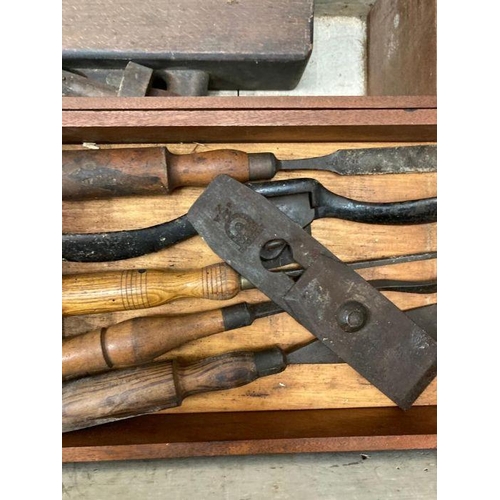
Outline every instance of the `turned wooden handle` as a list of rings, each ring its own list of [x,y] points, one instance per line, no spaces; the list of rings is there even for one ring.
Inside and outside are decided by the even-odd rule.
[[[276,159],[272,153],[249,154],[235,150],[219,150],[207,152],[178,155],[172,154],[164,147],[150,147],[146,148],[131,148],[88,150],[65,150],[62,154],[62,195],[64,200],[76,200],[113,197],[118,196],[140,196],[166,194],[181,186],[207,186],[218,174],[226,174],[242,182],[272,178],[276,172]]]
[[[286,365],[283,353],[278,349],[272,349],[258,353],[244,352],[227,354],[207,359],[181,367],[176,362],[164,361],[145,366],[123,369],[73,380],[63,383],[62,398],[62,424],[63,432],[67,432],[157,411],[167,408],[180,406],[185,397],[198,393],[228,389],[248,384],[259,377],[274,374],[285,369]]]
[[[158,306],[179,298],[191,297],[218,300],[225,300],[233,297],[241,290],[240,277],[235,271],[226,264],[220,263],[199,269],[186,271],[156,270],[134,270],[97,272],[63,276],[62,285],[62,316],[89,314],[148,308]]]
[[[151,361],[155,358],[185,343],[217,333],[224,331],[224,322],[222,310],[218,309],[211,311],[175,316],[158,316],[134,318],[111,326],[72,337],[62,340],[62,375],[63,379],[79,377],[112,369],[140,365]]]

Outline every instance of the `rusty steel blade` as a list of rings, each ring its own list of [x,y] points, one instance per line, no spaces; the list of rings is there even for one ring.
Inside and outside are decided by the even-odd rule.
[[[348,149],[339,150],[328,155],[313,158],[292,160],[280,160],[277,164],[277,170],[320,170],[329,171],[341,175],[361,175],[384,174],[417,173],[433,172],[437,171],[437,145],[417,145],[415,146],[405,146],[374,148]]]
[[[435,377],[437,370],[437,343],[422,329],[382,294],[279,210],[267,199],[241,183],[225,175],[216,178],[192,206],[187,216],[200,235],[215,253],[283,309],[399,406],[407,410]],[[282,239],[290,246],[294,260],[305,270],[296,282],[284,273],[273,273],[263,266],[261,252],[267,242]]]

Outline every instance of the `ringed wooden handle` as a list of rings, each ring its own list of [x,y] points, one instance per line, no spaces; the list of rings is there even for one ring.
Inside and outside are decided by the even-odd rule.
[[[283,354],[277,349],[263,351],[267,354],[262,362],[260,353],[243,352],[232,353],[210,358],[183,366],[171,361],[158,362],[150,365],[118,370],[74,380],[63,383],[62,398],[62,424],[63,432],[67,432],[153,412],[172,407],[180,406],[185,397],[198,393],[229,389],[247,384],[261,376],[266,376],[283,370],[286,366]],[[272,358],[267,355],[271,350]]]
[[[240,277],[234,270],[224,263],[218,263],[201,269],[184,271],[158,270],[133,270],[98,272],[63,276],[62,285],[62,316],[90,314],[149,308],[161,305],[176,299],[190,297],[217,300],[225,300],[233,297],[241,290]]]
[[[134,318],[111,326],[72,337],[62,340],[62,375],[63,379],[79,377],[116,368],[134,366],[149,362],[155,358],[187,342],[224,331],[224,322],[221,308],[211,311],[175,316],[155,316]]]
[[[272,178],[276,171],[276,160],[273,154],[269,153],[248,154],[238,150],[219,150],[207,152],[178,155],[171,153],[164,147],[148,147],[144,148],[130,148],[87,150],[65,150],[62,154],[62,200],[78,200],[117,197],[118,196],[141,196],[167,194],[177,188],[184,186],[207,186],[218,174],[226,174],[242,182]]]

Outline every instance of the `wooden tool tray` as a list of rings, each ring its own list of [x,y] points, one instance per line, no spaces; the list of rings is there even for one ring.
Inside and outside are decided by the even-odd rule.
[[[195,456],[430,448],[436,447],[437,380],[433,381],[408,412],[404,412],[346,364],[329,365],[291,365],[281,374],[265,377],[238,389],[189,396],[180,407],[62,435],[64,462]],[[349,148],[436,143],[436,97],[237,97],[173,98],[63,98],[63,149],[87,148],[91,142],[101,148],[164,145],[172,152],[180,154],[230,148],[251,152],[273,152],[280,159],[302,158],[324,155],[340,148]],[[204,188],[180,188],[168,196],[123,198],[63,203],[63,232],[96,232],[147,227],[185,214]],[[436,250],[436,224],[405,226],[369,225],[333,219],[314,220],[311,234],[343,261],[348,261]],[[171,351],[165,358],[193,359],[241,349],[258,349],[278,345],[284,349],[311,340],[311,334],[285,313],[255,321],[251,326],[211,336]],[[312,176],[334,193],[361,200],[386,202],[437,196],[436,173],[343,177],[325,171],[279,172],[273,180]],[[221,261],[198,236],[156,253],[124,261],[101,263],[63,262],[63,273],[140,268],[190,269]],[[258,290],[248,290],[227,301],[184,299],[151,309],[63,318],[64,336],[71,336],[137,316],[186,313],[214,309],[243,301],[254,302],[268,299]],[[435,279],[436,260],[359,270],[364,278]],[[437,302],[437,296],[384,292],[399,308],[406,309]]]

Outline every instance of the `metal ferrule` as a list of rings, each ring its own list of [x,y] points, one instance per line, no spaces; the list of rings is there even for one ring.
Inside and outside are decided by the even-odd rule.
[[[266,179],[271,179],[277,173],[277,160],[273,153],[251,153],[248,157],[249,181],[261,180]]]

